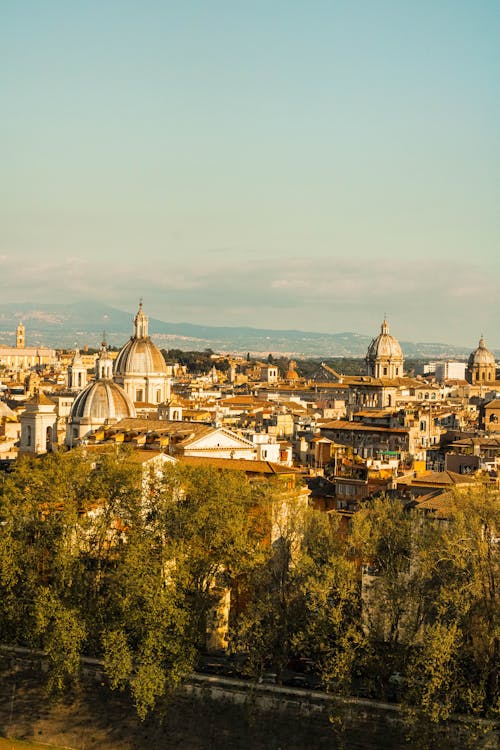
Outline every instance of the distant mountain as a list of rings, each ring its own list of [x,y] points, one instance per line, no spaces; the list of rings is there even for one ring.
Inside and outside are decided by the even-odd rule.
[[[247,327],[215,326],[198,325],[189,323],[170,323],[150,318],[150,334],[161,348],[198,349],[210,348],[217,352],[251,353],[264,356],[269,353],[303,357],[356,357],[365,356],[371,336],[348,332],[327,334],[294,330],[272,330]],[[109,306],[91,302],[78,302],[71,304],[34,304],[0,305],[0,344],[13,345],[16,326],[21,319],[25,325],[27,345],[44,345],[56,347],[67,347],[88,345],[94,348],[100,342],[104,331],[109,345],[121,346],[133,332],[133,314]],[[417,343],[400,341],[405,357],[418,358],[466,358],[470,352],[470,348],[438,343]]]

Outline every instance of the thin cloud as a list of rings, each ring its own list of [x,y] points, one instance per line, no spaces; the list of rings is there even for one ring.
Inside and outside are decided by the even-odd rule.
[[[241,325],[325,331],[354,331],[371,334],[377,330],[384,312],[388,312],[395,335],[408,340],[447,340],[460,343],[467,338],[474,340],[490,319],[498,319],[499,307],[493,278],[482,268],[466,263],[423,262],[417,257],[410,261],[391,262],[379,258],[361,262],[356,258],[324,258],[310,262],[306,259],[229,259],[218,254],[196,262],[192,268],[181,258],[159,260],[149,263],[146,251],[140,263],[102,261],[98,263],[70,255],[59,263],[42,259],[20,262],[9,255],[1,255],[2,271],[0,278],[3,303],[71,302],[82,300],[99,300],[126,310],[133,310],[139,297],[143,297],[150,315],[166,320],[221,325]]]

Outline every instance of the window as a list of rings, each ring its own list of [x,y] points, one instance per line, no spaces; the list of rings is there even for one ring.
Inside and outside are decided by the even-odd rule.
[[[32,441],[32,429],[30,425],[26,425],[26,446],[30,448]]]
[[[383,375],[387,375],[387,367],[384,367],[383,370]]]

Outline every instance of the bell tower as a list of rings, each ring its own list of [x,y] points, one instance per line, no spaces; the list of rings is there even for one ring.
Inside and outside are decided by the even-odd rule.
[[[25,328],[22,322],[20,321],[16,329],[16,348],[25,348]]]
[[[79,350],[76,348],[73,359],[68,369],[68,385],[71,390],[80,391],[87,385],[87,370],[83,363]]]

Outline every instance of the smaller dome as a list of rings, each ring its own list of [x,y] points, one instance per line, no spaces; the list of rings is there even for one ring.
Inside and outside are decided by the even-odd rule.
[[[495,365],[495,358],[491,351],[486,347],[485,342],[483,336],[481,336],[477,349],[472,352],[469,357],[468,364],[469,370],[475,365]]]
[[[108,420],[118,420],[136,416],[135,407],[126,392],[117,384],[110,380],[97,380],[86,387],[76,398],[71,409],[70,421],[77,421],[85,419],[91,422],[104,422]]]
[[[387,321],[384,320],[381,327],[381,332],[377,337],[373,339],[369,346],[366,359],[374,361],[376,359],[384,358],[393,359],[403,359],[403,354],[400,345],[396,338],[389,333],[389,327]]]

